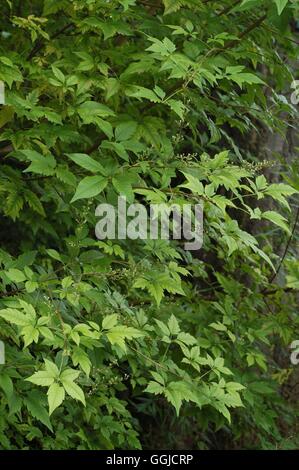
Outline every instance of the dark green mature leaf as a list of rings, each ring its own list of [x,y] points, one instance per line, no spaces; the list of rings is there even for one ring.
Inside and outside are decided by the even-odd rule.
[[[94,197],[101,193],[105,188],[107,186],[108,182],[107,178],[100,176],[89,176],[91,177],[86,177],[82,180],[81,180],[73,197],[71,202],[75,202],[76,200],[90,198]]]

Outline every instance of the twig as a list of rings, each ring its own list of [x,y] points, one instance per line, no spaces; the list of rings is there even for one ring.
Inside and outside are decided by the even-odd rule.
[[[242,39],[249,34],[255,29],[259,26],[260,26],[263,21],[267,18],[267,13],[264,14],[264,15],[259,18],[254,22],[250,25],[249,25],[247,29],[238,35],[238,39],[234,39],[226,43],[226,44],[221,50],[223,51],[229,49],[233,46],[234,46],[236,42]]]
[[[233,4],[228,6],[224,9],[220,11],[217,15],[219,17],[228,13],[236,6],[240,3],[241,3],[241,0],[236,0]]]
[[[44,45],[44,41],[39,41],[41,42],[38,42],[28,55],[27,60],[30,60],[42,49]],[[59,35],[74,27],[76,25],[73,23],[69,23],[55,33],[50,37],[50,40],[56,39]]]
[[[272,276],[269,281],[270,284],[274,281],[280,271],[281,268],[286,256],[288,251],[295,232],[299,219],[299,207],[298,207],[295,219],[294,225],[292,231],[285,248],[283,254],[281,258],[278,266],[275,272]]]

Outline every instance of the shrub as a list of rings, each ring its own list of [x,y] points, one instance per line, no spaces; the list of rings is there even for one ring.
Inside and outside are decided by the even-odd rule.
[[[224,447],[264,447],[297,445],[291,438],[297,409],[281,397],[280,386],[292,372],[290,364],[281,364],[273,352],[286,348],[298,333],[297,294],[299,283],[298,261],[289,249],[294,235],[291,207],[299,187],[295,169],[278,168],[275,154],[269,158],[256,150],[254,141],[261,147],[268,132],[285,134],[296,116],[296,108],[281,95],[293,80],[292,61],[296,51],[289,28],[298,2],[272,1],[119,0],[3,1],[0,77],[6,87],[6,105],[0,108],[1,140],[0,194],[1,200],[1,251],[0,333],[6,348],[6,363],[0,367],[0,447],[6,449],[101,449],[170,446],[213,447],[218,438]],[[201,251],[185,251],[181,240],[128,240],[98,241],[95,236],[95,207],[103,201],[115,205],[119,195],[126,195],[128,202],[179,204],[204,202],[204,239]],[[288,247],[282,257],[278,256],[280,244]]]

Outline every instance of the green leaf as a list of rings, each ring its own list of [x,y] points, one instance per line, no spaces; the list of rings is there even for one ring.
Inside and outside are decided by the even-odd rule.
[[[24,342],[24,346],[27,347],[33,342],[37,343],[39,338],[39,332],[38,328],[37,328],[32,325],[28,325],[28,326],[23,327],[21,333],[23,337]]]
[[[78,348],[75,348],[72,355],[72,360],[75,367],[79,364],[81,368],[85,373],[88,377],[90,375],[91,367],[91,362],[88,356],[85,351],[83,351],[80,347],[76,347]]]
[[[170,336],[170,332],[166,324],[161,321],[157,319],[155,319],[155,321],[164,335],[166,336]]]
[[[0,372],[0,386],[5,393],[8,400],[12,397],[14,390],[13,383],[10,376],[8,374]]]
[[[26,277],[23,272],[18,269],[16,269],[12,268],[7,271],[6,272],[7,277],[12,281],[17,283],[26,281]]]
[[[180,332],[177,337],[177,341],[179,341],[187,345],[193,345],[197,343],[197,342],[196,338],[189,333],[184,332]]]
[[[47,359],[44,360],[45,364],[45,367],[47,372],[54,378],[58,378],[59,376],[59,370],[55,363]]]
[[[101,193],[104,190],[108,183],[108,179],[101,176],[89,176],[91,177],[86,177],[80,182],[72,199],[71,203],[81,199],[94,197]]]
[[[76,384],[71,380],[67,380],[65,377],[63,380],[61,376],[61,382],[67,394],[72,397],[72,398],[81,402],[85,405],[86,405],[84,393],[82,389]]]
[[[125,344],[125,340],[130,340],[134,338],[144,337],[144,333],[132,327],[128,327],[123,325],[119,325],[119,326],[112,327],[106,334],[109,341],[112,345],[118,345],[121,349],[126,350]]]
[[[67,369],[66,369],[61,373],[59,378],[62,382],[66,381],[68,382],[76,380],[80,374],[80,371],[73,369],[69,368]]]
[[[47,176],[50,176],[54,174],[55,166],[56,168],[56,163],[55,159],[51,154],[43,155],[35,151],[31,150],[22,150],[21,152],[26,158],[32,162],[28,168],[23,172],[28,172],[35,173]]]
[[[263,218],[272,222],[276,225],[280,227],[289,234],[291,233],[289,228],[286,222],[287,222],[287,219],[280,214],[276,212],[272,211],[267,211],[263,213],[262,214],[262,218]]]
[[[41,386],[51,386],[49,385],[53,384],[54,380],[53,374],[52,374],[48,371],[41,371],[34,373],[34,374],[26,379],[25,380],[34,384]]]
[[[243,83],[252,84],[261,84],[265,85],[265,82],[262,80],[257,76],[251,73],[242,72],[237,74],[232,74],[226,77],[228,78],[228,79],[233,81],[239,85],[241,88]]]
[[[282,11],[284,10],[288,3],[288,0],[274,0],[275,3],[277,8],[278,14],[279,15],[281,15]]]
[[[265,191],[264,194],[271,196],[274,199],[278,201],[283,205],[290,209],[289,205],[286,199],[286,197],[290,196],[296,193],[298,193],[298,191],[292,187],[286,184],[281,183],[279,184],[275,184],[275,183],[268,186]]]
[[[157,394],[162,394],[164,391],[164,386],[159,383],[154,381],[150,381],[145,390],[144,391],[148,393],[152,393],[156,395]]]
[[[135,85],[130,85],[126,88],[125,92],[127,96],[137,98],[143,98],[147,99],[152,102],[156,103],[160,101],[160,98],[151,90],[147,88],[141,86]]]
[[[127,173],[122,175],[116,175],[118,176],[112,179],[112,183],[115,188],[119,194],[126,197],[129,203],[132,203],[134,200],[134,192],[132,186],[133,181],[132,180]]]
[[[115,137],[116,141],[120,141],[118,142],[129,140],[133,136],[136,131],[137,127],[137,122],[133,121],[127,121],[118,125],[115,130]]]
[[[48,397],[49,411],[49,415],[51,415],[54,411],[57,408],[61,405],[65,398],[65,392],[64,388],[56,383],[52,383],[49,388],[48,392],[47,393]]]
[[[237,5],[232,11],[245,11],[254,7],[256,7],[260,4],[260,0],[243,0],[241,4]]]
[[[7,322],[20,326],[25,326],[31,323],[31,319],[26,315],[15,309],[9,308],[1,310],[0,311],[0,317],[4,318]]]
[[[177,381],[179,382],[170,382],[164,392],[164,394],[168,401],[175,407],[177,416],[179,416],[179,413],[183,400],[189,401],[191,399],[189,398],[194,398],[187,385],[187,384],[182,381]]]
[[[112,142],[104,141],[101,146],[101,147],[105,149],[109,149],[115,152],[119,157],[127,162],[129,161],[129,156],[123,144],[121,143],[116,142]]]
[[[58,80],[62,83],[66,82],[65,81],[65,77],[66,78],[64,74],[56,67],[52,65],[52,69],[53,73]]]
[[[170,99],[169,98],[166,102],[166,103],[182,120],[184,117],[185,113],[187,109],[183,102],[178,100]]]
[[[158,306],[159,306],[163,297],[164,289],[160,283],[158,282],[149,282],[147,279],[143,278],[138,278],[135,282],[132,288],[136,288],[147,289],[154,298],[156,301]]]
[[[183,5],[184,4],[183,0],[163,0],[164,8],[165,6],[164,15],[165,15],[178,11]]]
[[[214,407],[226,418],[229,423],[231,423],[231,417],[230,413],[228,409],[223,402],[215,400],[213,404]]]
[[[117,324],[118,316],[117,314],[112,314],[105,317],[102,322],[102,328],[105,330],[109,330],[115,326]]]
[[[204,192],[204,188],[202,183],[197,178],[190,174],[183,172],[182,172],[188,181],[189,182],[179,186],[192,190],[191,191],[195,194],[202,195]]]
[[[58,261],[61,261],[61,256],[56,250],[52,249],[47,249],[46,251],[49,256],[54,259]]]
[[[255,183],[258,190],[260,191],[266,188],[268,185],[267,181],[264,175],[261,175],[256,178]]]
[[[167,323],[169,331],[171,335],[178,335],[179,331],[180,333],[180,328],[177,320],[175,316],[172,314],[170,318]]]
[[[106,172],[102,165],[98,162],[89,156],[90,155],[79,153],[75,153],[73,154],[67,154],[68,157],[78,165],[85,169],[94,173],[100,173],[105,176],[106,176]]]
[[[52,432],[53,432],[53,428],[49,418],[48,412],[46,410],[42,405],[42,400],[43,396],[38,392],[34,390],[32,390],[28,396],[24,399],[24,403],[26,406],[31,415],[42,423]]]
[[[162,56],[168,56],[173,53],[176,49],[176,47],[174,43],[166,37],[161,42],[160,40],[153,37],[149,37],[148,39],[152,42],[152,45],[145,50],[157,53],[158,53]]]
[[[86,101],[79,106],[78,111],[78,112],[80,116],[84,122],[88,123],[92,122],[94,118],[98,117],[103,118],[111,116],[114,116],[115,113],[108,107],[106,105],[92,101]]]
[[[227,331],[227,327],[223,324],[219,322],[216,323],[214,322],[209,325],[209,326],[218,331]]]

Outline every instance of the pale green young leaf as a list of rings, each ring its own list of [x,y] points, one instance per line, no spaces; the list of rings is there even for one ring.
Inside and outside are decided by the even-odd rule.
[[[102,327],[104,330],[108,330],[114,327],[117,323],[118,315],[116,314],[112,314],[105,317],[104,318],[102,322]]]
[[[26,277],[24,273],[18,269],[12,268],[9,269],[9,270],[5,272],[6,276],[13,282],[19,283],[20,282],[24,282],[26,279]]]
[[[175,316],[172,314],[170,318],[167,323],[169,331],[171,335],[178,335],[178,334],[180,331],[180,327],[178,322]]]
[[[72,397],[72,398],[81,402],[85,405],[86,405],[86,403],[84,393],[82,389],[75,383],[71,380],[63,379],[64,380],[61,379],[62,384],[67,394]]]
[[[52,374],[48,371],[41,371],[34,373],[34,374],[26,379],[25,380],[34,384],[41,386],[51,386],[49,385],[53,384],[54,380],[53,374]]]
[[[56,382],[51,384],[48,390],[47,395],[48,395],[49,413],[50,417],[55,410],[57,408],[62,404],[65,398],[65,391],[63,387],[59,385]]]
[[[26,315],[22,313],[18,310],[10,308],[6,308],[8,309],[4,309],[0,310],[0,317],[4,318],[7,322],[20,326],[25,326],[31,324],[31,319]]]

